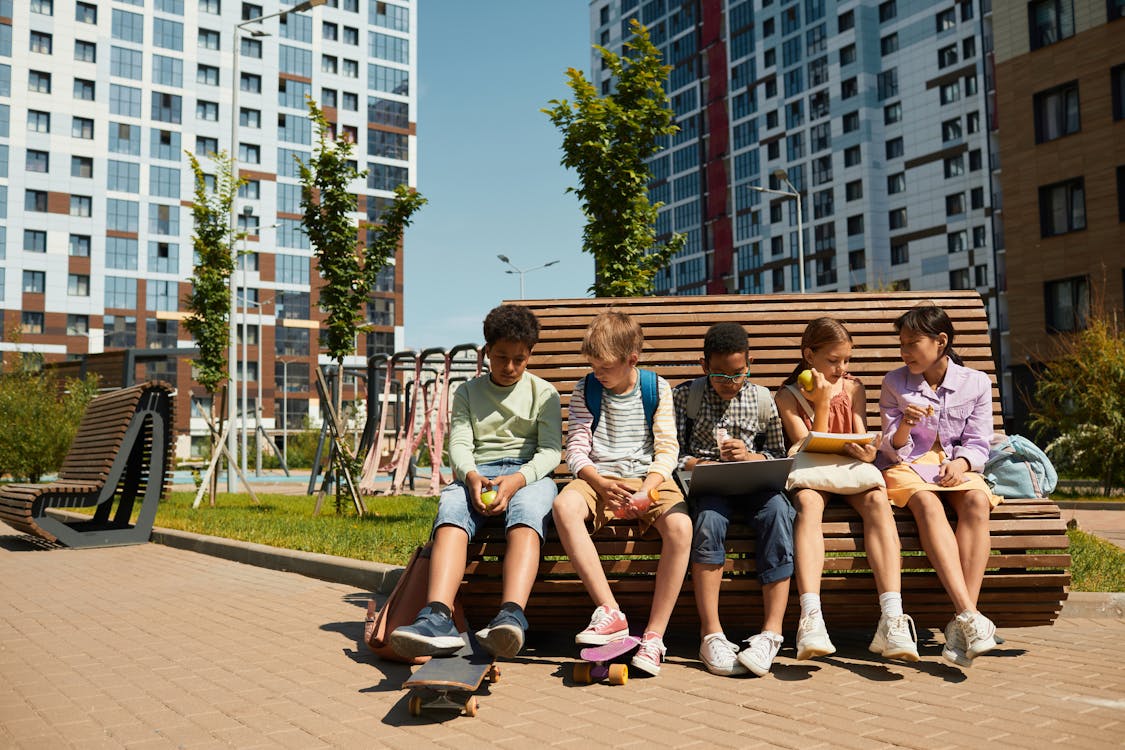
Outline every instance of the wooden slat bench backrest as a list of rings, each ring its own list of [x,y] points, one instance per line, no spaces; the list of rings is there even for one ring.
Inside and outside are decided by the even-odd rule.
[[[584,330],[593,317],[608,308],[626,312],[638,321],[646,334],[641,366],[658,371],[672,386],[703,374],[699,366],[704,332],[715,322],[732,321],[743,325],[750,336],[752,357],[751,380],[774,391],[793,370],[797,361],[802,332],[811,319],[826,314],[843,321],[855,339],[850,371],[863,382],[867,393],[867,419],[869,429],[880,429],[878,398],[883,375],[902,365],[892,323],[900,314],[922,303],[932,302],[949,312],[957,332],[954,347],[968,366],[986,373],[993,382],[994,426],[1002,427],[1002,413],[989,334],[987,316],[978,292],[929,291],[925,292],[843,293],[828,294],[625,298],[621,299],[512,300],[533,310],[539,319],[542,331],[529,370],[553,383],[561,394],[565,413],[575,382],[590,369],[579,351]]]
[[[58,476],[60,481],[102,484],[106,479],[114,460],[119,452],[130,422],[137,410],[137,405],[144,391],[143,386],[134,386],[99,395],[89,403]]]

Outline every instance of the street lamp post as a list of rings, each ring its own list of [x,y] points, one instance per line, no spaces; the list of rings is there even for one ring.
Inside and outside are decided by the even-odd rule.
[[[276,17],[284,17],[291,13],[304,11],[325,4],[326,0],[305,0],[286,9],[246,20],[236,25],[232,37],[231,130],[230,163],[232,179],[237,180],[239,111],[238,100],[240,85],[239,60],[240,42],[244,27]],[[235,316],[237,305],[237,287],[232,270],[230,294],[228,365],[228,444],[229,462],[235,462],[238,448],[234,426],[238,410],[235,405],[237,348],[237,330]],[[237,262],[235,235],[237,231],[236,201],[232,199],[230,213],[231,256],[236,268]],[[227,484],[228,492],[234,493],[233,465],[227,471]],[[250,33],[256,36],[267,36],[267,32],[254,29]]]
[[[559,263],[559,260],[553,260],[547,263],[527,269],[520,269],[514,265],[506,255],[502,254],[496,255],[502,262],[511,267],[511,270],[504,271],[508,274],[518,274],[520,283],[520,299],[524,299],[524,274],[545,268]]]
[[[805,291],[805,280],[803,234],[802,205],[801,195],[789,179],[786,170],[779,169],[772,173],[774,177],[788,185],[790,190],[779,190],[754,186],[749,187],[758,192],[784,196],[795,200],[797,212],[798,254],[798,269],[799,291],[802,295]]]

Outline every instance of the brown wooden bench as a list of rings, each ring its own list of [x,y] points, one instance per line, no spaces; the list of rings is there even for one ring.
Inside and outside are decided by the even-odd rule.
[[[56,481],[45,484],[17,484],[0,487],[0,520],[19,531],[72,547],[113,546],[148,542],[159,502],[167,490],[172,466],[174,409],[173,388],[166,383],[153,381],[99,395],[90,401]],[[47,513],[50,508],[62,509],[97,506],[92,519],[68,522]],[[137,499],[142,502],[136,524],[129,523]]]
[[[562,395],[564,426],[572,386],[589,370],[579,351],[583,330],[594,315],[610,307],[626,311],[641,323],[647,339],[640,365],[661,373],[673,386],[702,374],[699,365],[703,334],[712,323],[729,320],[743,325],[751,336],[751,380],[774,390],[793,369],[804,325],[817,316],[831,315],[845,322],[856,341],[850,370],[866,387],[868,428],[880,430],[878,399],[882,376],[902,364],[891,322],[903,312],[923,302],[934,302],[952,315],[957,333],[955,347],[967,364],[992,378],[995,427],[1001,429],[1001,410],[985,310],[977,292],[911,292],[514,301],[532,308],[541,321],[541,336],[529,369],[553,383]],[[1070,583],[1068,541],[1058,507],[1048,499],[1006,500],[991,516],[992,556],[980,599],[981,610],[1003,627],[1049,624],[1058,616]],[[827,552],[821,595],[832,626],[872,627],[878,614],[877,594],[864,552],[860,516],[843,503],[832,503],[823,515]],[[660,542],[654,537],[639,538],[632,524],[611,522],[595,539],[615,595],[625,610],[638,618],[648,611]],[[548,537],[527,615],[537,627],[578,630],[586,624],[592,605],[554,533]],[[952,606],[923,552],[910,512],[895,510],[903,552],[904,605],[919,627],[941,627],[950,619]],[[754,573],[754,543],[749,526],[731,525],[720,610],[725,622],[756,628],[761,616],[760,588]],[[493,615],[500,592],[503,529],[491,526],[471,548],[461,597],[472,622],[485,622]],[[698,622],[689,577],[673,615],[674,627],[694,629]],[[786,625],[795,627],[798,610],[794,586]]]

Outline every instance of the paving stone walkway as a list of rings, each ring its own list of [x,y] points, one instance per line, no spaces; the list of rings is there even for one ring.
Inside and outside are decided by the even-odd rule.
[[[378,662],[359,643],[367,591],[157,545],[92,550],[40,549],[0,524],[0,748],[405,748],[548,747],[914,748],[1120,748],[1125,734],[1125,619],[1064,617],[1052,627],[1007,630],[1007,643],[966,671],[943,663],[936,640],[923,641],[923,661],[915,665],[887,662],[866,653],[866,633],[835,633],[838,656],[804,663],[793,659],[792,633],[769,678],[725,679],[708,675],[694,659],[697,645],[691,637],[671,640],[671,659],[658,679],[632,679],[626,686],[574,686],[568,677],[574,654],[567,633],[533,638],[526,656],[505,665],[502,680],[481,697],[479,717],[410,716],[400,686],[409,668]]]

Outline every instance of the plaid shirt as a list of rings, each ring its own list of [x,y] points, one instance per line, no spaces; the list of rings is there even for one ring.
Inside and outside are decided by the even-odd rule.
[[[748,379],[736,396],[729,401],[722,400],[708,382],[697,414],[692,425],[691,434],[687,435],[688,420],[686,412],[691,383],[690,379],[673,389],[677,431],[680,445],[679,465],[681,469],[689,458],[720,461],[719,452],[714,433],[717,425],[724,426],[730,438],[743,440],[750,452],[760,453],[769,458],[780,458],[786,455],[782,425],[773,398],[769,399],[770,413],[765,431],[759,431],[758,399],[753,385]]]

